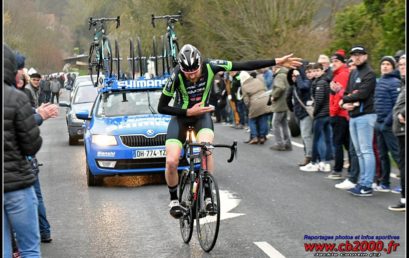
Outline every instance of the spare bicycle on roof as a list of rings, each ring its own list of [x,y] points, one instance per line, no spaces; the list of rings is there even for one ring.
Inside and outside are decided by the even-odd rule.
[[[90,17],[88,22],[89,24],[89,30],[94,27],[94,33],[93,40],[90,46],[88,60],[88,67],[91,78],[92,83],[97,86],[101,79],[101,73],[106,77],[113,77],[113,63],[114,59],[111,45],[110,41],[107,35],[107,29],[106,22],[116,22],[116,28],[120,27],[120,15],[115,18],[98,18]],[[119,78],[120,71],[119,48],[118,43],[115,39],[115,53],[116,73]],[[92,75],[96,75],[96,79],[94,82],[94,76]]]

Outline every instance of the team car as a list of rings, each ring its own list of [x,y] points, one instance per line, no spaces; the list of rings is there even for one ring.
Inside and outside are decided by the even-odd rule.
[[[105,86],[101,88],[90,111],[84,110],[76,113],[77,118],[85,120],[84,127],[84,142],[86,158],[86,173],[88,186],[96,186],[101,184],[104,176],[125,175],[137,175],[161,173],[165,172],[165,165],[166,157],[165,144],[167,129],[171,116],[157,113],[157,108],[165,78],[157,79],[142,79],[137,80],[117,81],[107,81]],[[187,159],[182,159],[179,165],[179,170],[188,169]]]

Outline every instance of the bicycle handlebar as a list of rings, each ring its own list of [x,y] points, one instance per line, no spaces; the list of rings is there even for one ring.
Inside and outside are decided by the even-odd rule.
[[[89,20],[89,30],[90,30],[92,26],[96,26],[98,22],[99,23],[105,23],[105,21],[116,21],[116,27],[117,29],[120,25],[120,16],[115,17],[117,18],[96,18],[90,17]]]
[[[153,27],[155,27],[155,19],[163,19],[167,20],[168,25],[170,21],[170,23],[175,23],[179,21],[180,21],[181,24],[183,24],[182,21],[182,13],[180,10],[177,15],[173,15],[155,16],[153,13],[151,16],[151,22]]]
[[[227,148],[231,150],[231,154],[229,160],[228,158],[227,162],[231,163],[235,156],[237,159],[237,141],[234,141],[232,145],[219,144],[215,144],[213,145],[210,143],[190,143],[189,145],[193,147],[198,147],[207,149],[211,149],[213,147],[218,147]]]

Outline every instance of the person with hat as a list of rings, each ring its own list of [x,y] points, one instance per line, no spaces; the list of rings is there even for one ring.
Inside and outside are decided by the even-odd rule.
[[[25,87],[28,91],[27,90],[27,94],[30,100],[31,105],[36,108],[40,105],[39,104],[40,87],[41,74],[37,72],[36,72],[29,74],[30,76],[30,80],[29,84]]]
[[[379,150],[381,163],[381,171],[380,184],[373,190],[384,192],[388,192],[391,190],[390,183],[390,178],[391,166],[389,156],[389,152],[397,164],[399,164],[399,147],[397,139],[392,131],[393,113],[392,111],[401,89],[401,82],[398,74],[394,71],[396,68],[395,60],[393,56],[385,56],[381,58],[380,64],[381,76],[376,85],[374,101],[375,109],[377,116],[375,127],[377,141],[377,145]]]
[[[335,161],[332,173],[326,178],[333,179],[342,179],[342,172],[344,160],[344,155],[343,146],[348,152],[349,148],[349,126],[348,122],[349,118],[348,112],[340,107],[338,103],[343,98],[347,85],[350,72],[346,65],[345,51],[342,48],[334,53],[331,57],[333,76],[330,86],[330,123],[332,127],[334,152]]]
[[[374,107],[374,94],[376,83],[376,74],[367,62],[368,58],[367,52],[364,46],[360,45],[356,45],[351,48],[350,52],[351,58],[356,66],[356,69],[352,70],[349,77],[347,88],[342,99],[339,103],[340,107],[348,110],[350,118],[349,126],[350,136],[359,160],[360,174],[359,181],[354,188],[347,190],[352,194],[356,196],[372,196],[373,192],[372,185],[374,178],[376,162],[373,147],[374,128],[376,120],[376,115]]]

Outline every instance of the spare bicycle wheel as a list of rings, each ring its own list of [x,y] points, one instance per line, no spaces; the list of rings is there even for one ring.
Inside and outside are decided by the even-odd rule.
[[[113,64],[112,49],[111,44],[108,38],[109,37],[104,37],[103,40],[103,46],[100,48],[102,56],[101,64],[103,64],[101,66],[103,69],[105,76],[110,77],[112,77],[113,71]]]
[[[132,74],[132,78],[134,81],[135,77],[136,69],[135,57],[134,44],[131,38],[130,40],[130,55],[128,60],[130,61],[130,66]]]
[[[158,62],[157,47],[156,38],[157,37],[153,36],[152,43],[152,55],[154,66],[154,70],[155,72],[154,77],[157,77],[159,75],[158,68]]]
[[[115,40],[115,62],[117,78],[118,80],[121,79],[120,61],[120,57],[119,46],[117,40]]]
[[[165,47],[165,39],[164,35],[161,35],[160,50],[160,57],[162,70],[161,74],[163,77],[166,73],[166,67],[165,54],[166,56]]]
[[[142,55],[142,50],[141,41],[140,37],[137,37],[137,55],[138,65],[138,69],[140,76],[144,76],[145,71],[144,66],[144,57]]]

